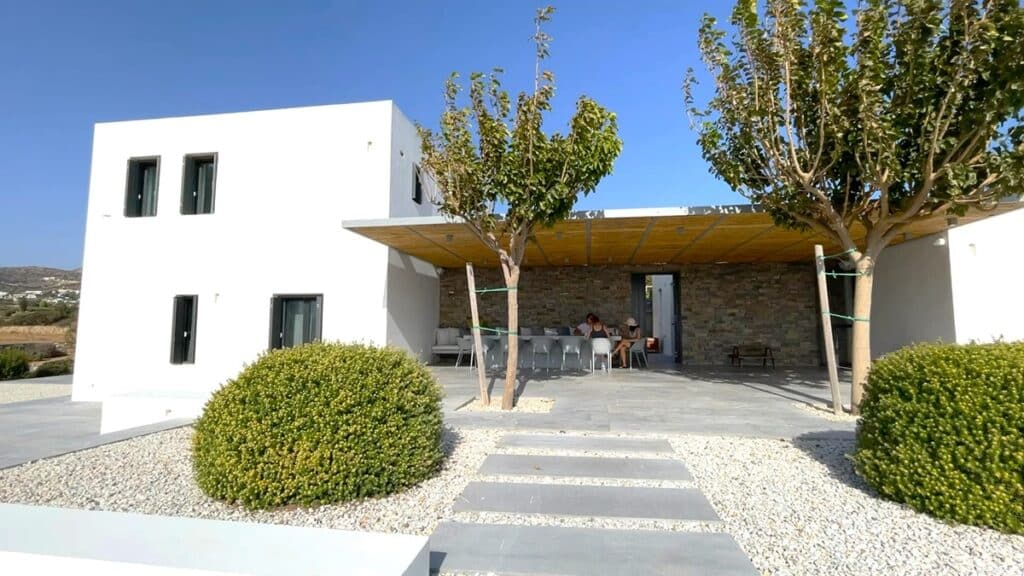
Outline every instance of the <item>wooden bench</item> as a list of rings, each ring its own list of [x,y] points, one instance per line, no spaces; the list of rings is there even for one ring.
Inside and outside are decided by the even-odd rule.
[[[770,362],[772,368],[775,369],[775,361],[772,348],[769,346],[761,344],[747,344],[733,347],[729,355],[731,365],[742,367],[742,363],[743,359],[752,359],[761,360],[762,366],[766,368]]]

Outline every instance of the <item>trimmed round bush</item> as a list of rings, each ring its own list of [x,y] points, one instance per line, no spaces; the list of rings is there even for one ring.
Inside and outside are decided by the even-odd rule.
[[[1024,343],[980,345],[917,345],[889,354],[875,363],[869,374],[858,431],[855,464],[860,475],[883,496],[944,520],[988,527],[1011,533],[1024,533]]]
[[[28,353],[18,348],[10,347],[0,349],[0,380],[9,380],[22,378],[29,372],[31,357]]]
[[[401,350],[353,344],[316,343],[268,352],[213,394],[195,425],[193,459],[197,483],[208,496],[252,508],[267,508],[289,504],[316,505],[391,494],[419,483],[437,472],[443,459],[442,440],[441,388],[427,368]]]

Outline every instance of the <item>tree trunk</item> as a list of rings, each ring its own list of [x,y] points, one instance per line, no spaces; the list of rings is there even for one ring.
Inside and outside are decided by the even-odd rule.
[[[518,293],[519,267],[515,265],[509,265],[504,267],[506,279],[508,311],[508,355],[506,363],[506,379],[502,397],[502,410],[511,410],[514,405],[518,360]]]
[[[863,395],[871,360],[870,337],[870,320],[874,265],[874,260],[871,256],[863,255],[857,261],[856,270],[859,274],[856,278],[854,295],[853,328],[851,407],[851,414],[859,414],[859,408]]]

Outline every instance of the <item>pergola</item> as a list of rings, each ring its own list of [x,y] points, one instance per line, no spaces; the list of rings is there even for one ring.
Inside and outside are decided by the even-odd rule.
[[[591,211],[578,212],[549,229],[537,229],[528,244],[523,266],[527,267],[624,265],[661,266],[708,263],[761,263],[812,262],[814,244],[822,244],[827,252],[840,251],[839,245],[817,233],[796,231],[776,226],[769,215],[754,205],[724,205],[719,206]],[[497,258],[463,222],[440,216],[345,221],[342,226],[347,229],[439,267],[458,268],[469,262],[479,267],[497,267]],[[894,243],[939,232],[949,227],[966,223],[1020,207],[1018,202],[1002,204],[990,211],[974,211],[961,218],[936,217],[915,222]],[[853,227],[853,237],[859,241],[865,236],[865,230],[858,224]]]

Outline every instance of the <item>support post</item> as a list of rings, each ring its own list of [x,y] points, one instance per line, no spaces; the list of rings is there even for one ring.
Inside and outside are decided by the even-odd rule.
[[[484,406],[489,405],[490,401],[485,377],[486,367],[482,342],[477,302],[477,295],[475,287],[475,281],[473,265],[467,261],[466,265],[467,281],[471,311],[472,323],[472,331],[474,343],[474,353],[476,357],[477,370],[480,393],[480,400]]]
[[[823,249],[820,244],[816,244],[814,248],[819,298],[822,317],[822,328],[828,368],[834,414],[841,415],[843,410],[839,387],[838,376],[833,337],[831,318],[828,296]]]

